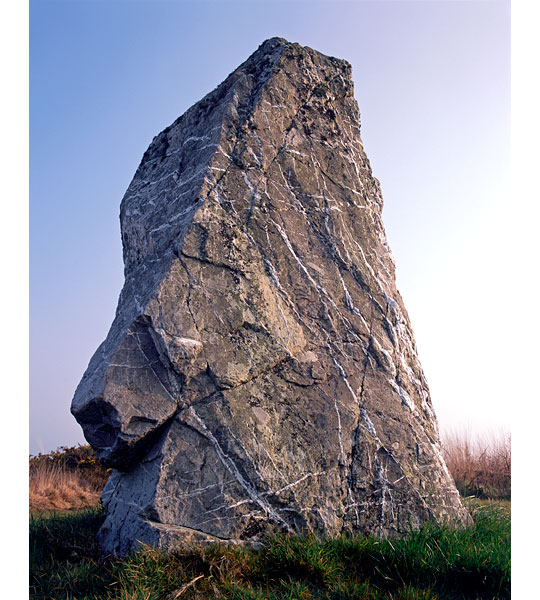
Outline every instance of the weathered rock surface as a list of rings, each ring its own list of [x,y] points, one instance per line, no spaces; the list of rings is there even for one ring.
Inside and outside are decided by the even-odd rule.
[[[107,515],[99,537],[104,550],[121,554],[136,548],[138,541],[169,547],[189,541],[259,539],[268,529],[335,534],[345,531],[398,535],[431,519],[465,522],[468,518],[441,456],[436,421],[407,314],[395,285],[395,269],[381,220],[382,198],[378,181],[373,176],[360,139],[360,119],[348,63],[274,37],[266,42],[227,79],[152,141],[122,201],[121,220],[126,278],[110,333],[93,357],[75,394],[72,410],[92,446],[114,470],[102,496]]]

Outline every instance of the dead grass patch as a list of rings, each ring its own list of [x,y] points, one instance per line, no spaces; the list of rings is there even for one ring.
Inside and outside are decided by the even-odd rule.
[[[29,469],[29,506],[31,511],[50,510],[64,510],[98,506],[101,490],[91,482],[85,480],[79,471],[70,470],[64,466],[57,464],[49,464],[44,461]]]
[[[473,496],[481,498],[511,499],[511,438],[509,434],[472,437],[469,432],[450,432],[443,436],[443,454],[448,468],[455,482],[458,489],[463,496]]]

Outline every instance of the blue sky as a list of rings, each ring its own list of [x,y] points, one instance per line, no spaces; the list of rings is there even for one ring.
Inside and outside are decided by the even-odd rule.
[[[397,282],[410,315],[441,428],[445,429],[468,427],[474,432],[509,428],[507,401],[513,384],[505,363],[507,285],[505,281],[506,211],[509,202],[510,118],[510,6],[505,0],[481,1],[255,1],[31,0],[30,5],[30,453],[85,441],[69,410],[72,395],[93,353],[106,335],[113,318],[123,277],[118,205],[151,139],[227,76],[267,38],[277,35],[351,62],[362,119],[362,138],[375,175],[381,182],[385,205],[383,218],[397,265]]]

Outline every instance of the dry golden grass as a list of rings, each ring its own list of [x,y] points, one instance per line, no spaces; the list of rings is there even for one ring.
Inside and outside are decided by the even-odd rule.
[[[58,464],[42,462],[30,468],[29,475],[29,506],[31,511],[50,510],[64,510],[98,506],[101,490],[94,484],[84,479],[80,472],[72,470]]]
[[[49,454],[30,458],[29,484],[30,494],[30,511],[66,510],[95,507],[99,505],[99,498],[110,471],[101,466],[90,446],[63,448]],[[511,489],[511,451],[510,436],[504,436],[481,438],[477,436],[473,439],[469,433],[447,433],[443,438],[443,453],[450,472],[454,478],[457,487],[462,495],[484,498],[510,499]]]
[[[455,481],[457,487],[461,494],[467,496],[476,496],[480,498],[499,498],[510,499],[511,491],[511,439],[509,434],[494,435],[481,437],[477,436],[473,439],[469,433],[458,433],[454,432],[443,435],[443,453],[447,466]]]

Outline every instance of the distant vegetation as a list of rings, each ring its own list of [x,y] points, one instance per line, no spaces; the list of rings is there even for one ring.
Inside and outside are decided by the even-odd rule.
[[[103,487],[109,476],[109,471],[100,464],[95,453],[90,446],[79,446],[75,447],[62,447],[49,454],[40,454],[29,459],[29,498],[30,510],[58,510],[99,506],[99,498]]]
[[[94,451],[88,446],[62,447],[49,454],[41,454],[30,458],[30,510],[52,510],[98,506],[100,493],[109,476],[110,470],[101,465]],[[511,500],[511,450],[510,437],[472,438],[471,435],[452,433],[445,436],[443,442],[443,453],[449,470],[461,495],[466,497],[471,496],[483,499],[500,499]]]
[[[124,559],[100,556],[94,536],[105,518],[98,504],[98,493],[109,475],[88,446],[60,448],[56,453],[30,458],[30,598],[37,600],[145,600],[202,599],[273,600],[283,599],[374,600],[427,600],[510,599],[510,503],[500,498],[510,498],[510,442],[471,443],[469,438],[452,436],[446,440],[445,455],[459,490],[470,497],[464,499],[473,517],[473,524],[464,530],[428,525],[400,540],[378,540],[372,537],[346,536],[331,540],[318,540],[312,536],[276,536],[267,540],[264,548],[257,550],[216,545],[168,554],[148,547]],[[57,510],[68,506],[79,510]],[[81,510],[86,498],[87,508]]]
[[[462,496],[473,496],[479,498],[504,499],[511,500],[511,443],[510,436],[473,437],[469,434],[457,433],[451,433],[444,436],[443,451],[444,457],[449,470],[453,477],[457,488]]]

